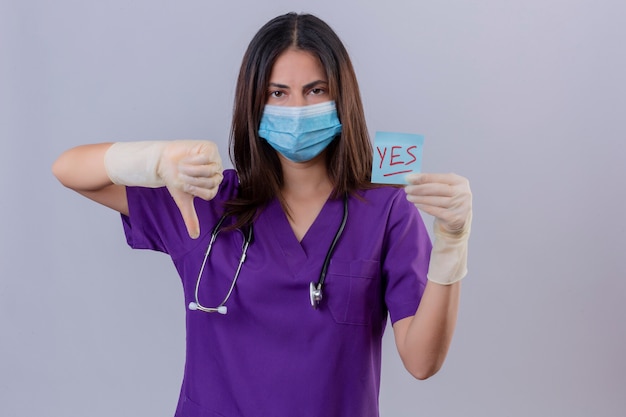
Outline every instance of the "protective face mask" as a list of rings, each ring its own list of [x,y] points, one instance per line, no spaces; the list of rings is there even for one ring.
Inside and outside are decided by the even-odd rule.
[[[299,107],[293,107],[266,105],[262,116],[258,133],[263,138],[277,151],[290,160],[296,162],[304,162],[313,159],[323,151],[341,131],[342,126],[339,121],[334,100],[314,105]]]

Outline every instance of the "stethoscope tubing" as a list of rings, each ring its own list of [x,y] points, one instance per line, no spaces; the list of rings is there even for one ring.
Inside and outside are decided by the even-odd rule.
[[[342,235],[347,222],[348,214],[348,196],[346,192],[344,196],[343,214],[341,223],[335,234],[335,235],[325,257],[320,276],[316,284],[311,281],[309,288],[311,305],[314,309],[318,308],[319,304],[323,297],[323,287],[332,255],[336,245]]]
[[[198,310],[209,313],[218,312],[225,315],[228,309],[225,305],[232,293],[239,276],[243,264],[247,256],[247,251],[252,241],[253,235],[253,228],[252,224],[249,225],[247,235],[244,233],[244,242],[240,259],[234,277],[227,294],[221,303],[216,307],[203,307],[199,301],[199,290],[202,277],[212,246],[221,230],[221,227],[227,216],[223,215],[213,229],[211,233],[211,238],[203,259],[196,283],[194,295],[196,301],[189,303],[189,310]],[[310,282],[310,300],[313,308],[317,309],[322,298],[322,292],[331,258],[337,244],[342,235],[347,223],[348,215],[348,194],[346,193],[343,200],[343,213],[341,222],[334,236],[330,246],[326,254],[317,283]]]
[[[252,240],[253,234],[252,226],[248,228],[248,235],[244,235],[244,242],[241,255],[235,275],[228,291],[222,302],[216,307],[206,307],[201,304],[199,300],[199,289],[201,280],[204,270],[207,261],[212,248],[212,246],[221,230],[221,226],[227,216],[222,216],[211,232],[211,238],[203,259],[196,283],[194,297],[195,295],[195,302],[189,302],[189,310],[198,310],[209,313],[218,312],[225,315],[227,311],[225,304],[231,296],[239,276],[243,264],[246,258],[248,248]]]

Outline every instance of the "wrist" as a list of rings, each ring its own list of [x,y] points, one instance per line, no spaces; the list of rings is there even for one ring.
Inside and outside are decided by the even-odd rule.
[[[471,226],[471,211],[469,217],[465,224],[464,228],[458,232],[450,232],[442,228],[436,220],[434,226],[434,233],[435,237],[431,254],[428,273],[427,276],[430,281],[443,285],[449,285],[459,281],[466,276],[467,272],[468,244]]]
[[[168,142],[166,141],[142,141],[140,142],[118,142],[113,144],[106,152],[104,158],[104,163],[107,174],[114,184],[130,186],[139,186],[153,188],[163,187],[165,184],[162,178],[159,174],[159,165],[163,150]]]

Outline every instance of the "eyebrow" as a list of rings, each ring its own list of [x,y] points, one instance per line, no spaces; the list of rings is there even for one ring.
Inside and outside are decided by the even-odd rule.
[[[328,82],[324,80],[315,80],[315,81],[308,83],[307,84],[303,86],[303,90],[307,90],[316,86],[320,84],[328,84]],[[285,89],[291,89],[288,85],[271,82],[269,84],[270,87],[273,87]]]
[[[316,86],[320,84],[328,84],[327,81],[321,80],[317,80],[303,86],[303,90],[307,90]]]

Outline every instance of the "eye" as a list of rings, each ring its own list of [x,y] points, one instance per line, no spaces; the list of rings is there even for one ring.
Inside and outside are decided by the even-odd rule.
[[[285,94],[284,92],[277,90],[273,91],[270,91],[269,93],[269,97],[274,98],[280,98],[284,96]]]
[[[314,88],[310,90],[310,93],[313,95],[323,95],[326,91],[325,89],[321,88]]]

